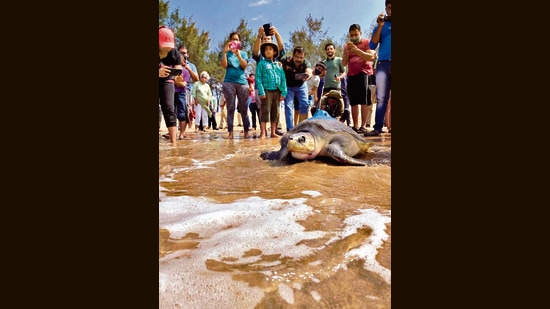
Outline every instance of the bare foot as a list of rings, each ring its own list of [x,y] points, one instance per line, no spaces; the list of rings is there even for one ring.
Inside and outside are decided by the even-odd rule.
[[[245,133],[244,131],[244,138],[249,138],[249,134],[247,130]]]
[[[259,139],[265,139],[266,137],[266,136],[261,134],[261,135],[258,136]]]
[[[275,134],[271,134],[270,137],[273,138],[279,138],[279,136]]]
[[[228,138],[231,139],[235,138],[233,136],[233,132],[229,132]]]

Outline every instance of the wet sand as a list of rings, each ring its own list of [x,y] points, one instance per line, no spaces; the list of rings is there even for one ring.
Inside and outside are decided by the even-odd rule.
[[[166,130],[159,132],[159,277],[159,308],[391,308],[391,134],[367,138],[375,144],[370,152],[361,157],[375,163],[372,167],[356,166],[343,166],[321,160],[308,161],[291,165],[263,160],[258,156],[262,150],[275,150],[279,148],[279,138],[243,139],[242,127],[234,126],[235,139],[227,140],[227,130],[200,132],[189,131],[187,139],[179,141],[175,147],[161,136]],[[260,133],[250,130],[251,135]]]

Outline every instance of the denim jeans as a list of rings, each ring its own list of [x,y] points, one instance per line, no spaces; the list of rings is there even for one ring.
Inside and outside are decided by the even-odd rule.
[[[186,100],[186,92],[175,92],[175,96],[174,99],[176,111],[177,119],[181,122],[189,122],[188,115],[188,108]]]
[[[377,103],[375,115],[375,123],[373,127],[376,131],[381,132],[384,124],[385,116],[387,110],[387,106],[389,98],[391,86],[391,60],[382,60],[378,61],[376,69],[376,91]]]
[[[308,91],[307,84],[304,82],[302,86],[292,87],[287,87],[288,91],[287,95],[285,97],[284,104],[285,118],[287,131],[290,131],[294,126],[294,99],[295,95],[298,99],[299,105],[299,112],[302,114],[307,114],[309,111],[308,95]]]

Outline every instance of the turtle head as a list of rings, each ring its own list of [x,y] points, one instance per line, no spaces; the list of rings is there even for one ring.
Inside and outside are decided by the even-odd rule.
[[[320,152],[315,150],[315,145],[316,145],[314,136],[310,133],[306,132],[299,132],[297,133],[291,134],[288,138],[287,148],[291,153],[294,158],[302,160],[313,159]]]

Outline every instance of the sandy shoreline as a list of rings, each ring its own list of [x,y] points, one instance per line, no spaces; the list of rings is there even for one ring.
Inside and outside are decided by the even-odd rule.
[[[243,128],[238,126],[238,114],[239,113],[235,112],[234,125],[234,132],[236,138],[240,133]],[[282,108],[280,112],[280,116],[281,126],[284,132],[286,132],[286,124],[284,115],[284,111]],[[160,124],[160,128],[159,133],[164,134],[168,132],[163,118]],[[373,112],[371,116],[370,126],[369,130],[372,129],[372,125],[374,124],[374,120],[376,107],[376,103],[372,105]],[[195,122],[194,120],[191,128],[187,127],[186,133],[195,133]],[[217,130],[209,129],[208,131],[211,133],[223,132],[227,135],[227,128]],[[215,116],[216,117],[216,121],[219,127],[221,117],[221,113],[217,112]],[[257,121],[257,129],[251,132],[257,132],[258,136],[260,131],[259,123]],[[252,115],[250,111],[248,113],[251,127],[252,125]],[[388,131],[386,127],[384,127],[384,131]],[[359,121],[361,121],[361,117],[359,115]],[[309,113],[309,117],[311,117],[311,113]],[[224,125],[227,126],[227,123]]]

